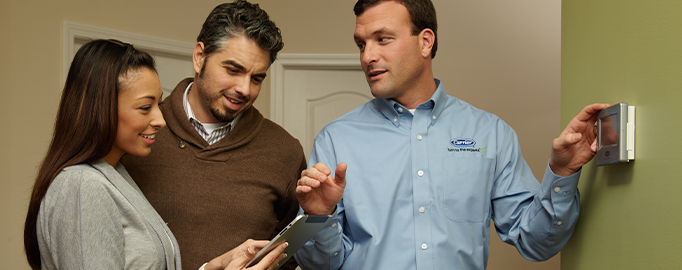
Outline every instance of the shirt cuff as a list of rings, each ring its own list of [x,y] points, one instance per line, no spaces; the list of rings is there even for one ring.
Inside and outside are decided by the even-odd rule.
[[[564,177],[554,174],[548,163],[543,179],[542,184],[542,190],[548,192],[554,196],[565,197],[571,198],[575,196],[580,175],[582,169],[578,170],[575,174],[568,176]]]
[[[205,263],[198,269],[200,270],[204,270],[204,267],[209,263]]]
[[[325,242],[335,237],[339,237],[341,233],[341,227],[339,223],[338,216],[338,206],[331,217],[332,221],[328,226],[324,228],[311,239],[317,242]]]

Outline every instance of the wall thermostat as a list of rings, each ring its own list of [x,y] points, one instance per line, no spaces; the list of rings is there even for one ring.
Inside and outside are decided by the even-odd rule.
[[[622,102],[603,109],[599,113],[597,123],[597,142],[598,150],[596,156],[596,162],[598,166],[624,162],[628,162],[634,159],[635,150],[634,146],[635,136],[635,106],[628,106],[627,103]]]

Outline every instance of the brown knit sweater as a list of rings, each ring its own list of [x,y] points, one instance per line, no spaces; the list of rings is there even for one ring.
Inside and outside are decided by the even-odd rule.
[[[238,123],[226,137],[209,146],[189,122],[183,107],[183,93],[192,79],[188,78],[179,83],[161,107],[167,125],[158,132],[150,155],[146,157],[124,156],[122,162],[148,200],[165,221],[177,239],[180,249],[183,269],[197,269],[204,263],[232,249],[248,239],[269,240],[295,217],[298,207],[295,192],[296,182],[306,165],[304,154],[299,142],[278,125],[265,118],[253,107],[245,111]],[[295,269],[295,262],[292,258],[283,269]]]

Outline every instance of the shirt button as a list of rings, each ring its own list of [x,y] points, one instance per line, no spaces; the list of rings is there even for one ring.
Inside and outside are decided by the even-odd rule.
[[[424,175],[424,172],[420,170],[419,172],[418,170],[418,174],[420,177]]]
[[[421,248],[425,250],[426,248],[427,250],[427,245],[425,244],[423,244],[422,243]]]
[[[425,208],[424,207],[420,207],[419,210],[419,212],[424,213],[425,212]]]
[[[422,136],[421,135],[417,135],[417,138],[420,142],[422,140]]]
[[[334,223],[330,226],[333,228],[335,228],[337,225],[338,224]]]
[[[334,256],[337,256],[338,255],[338,251],[337,253],[334,253]]]
[[[402,114],[403,110],[402,108],[398,108],[398,112],[401,112]]]
[[[182,150],[183,149],[186,147],[186,142],[182,140],[179,142],[179,146]]]
[[[554,190],[557,194],[561,189],[559,187],[555,187]]]
[[[557,226],[561,226],[563,224],[560,220],[558,223],[557,221]]]
[[[393,122],[397,122],[397,118],[395,118],[394,117]]]
[[[432,115],[432,119],[435,120],[436,118],[436,116],[434,115]]]

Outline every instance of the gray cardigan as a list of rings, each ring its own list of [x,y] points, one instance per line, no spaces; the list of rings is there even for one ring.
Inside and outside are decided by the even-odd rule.
[[[68,167],[58,174],[49,188],[41,204],[37,222],[37,235],[41,255],[42,269],[181,269],[180,256],[176,240],[164,222],[142,194],[123,166],[119,163],[115,169],[103,160],[90,164],[82,164]]]

